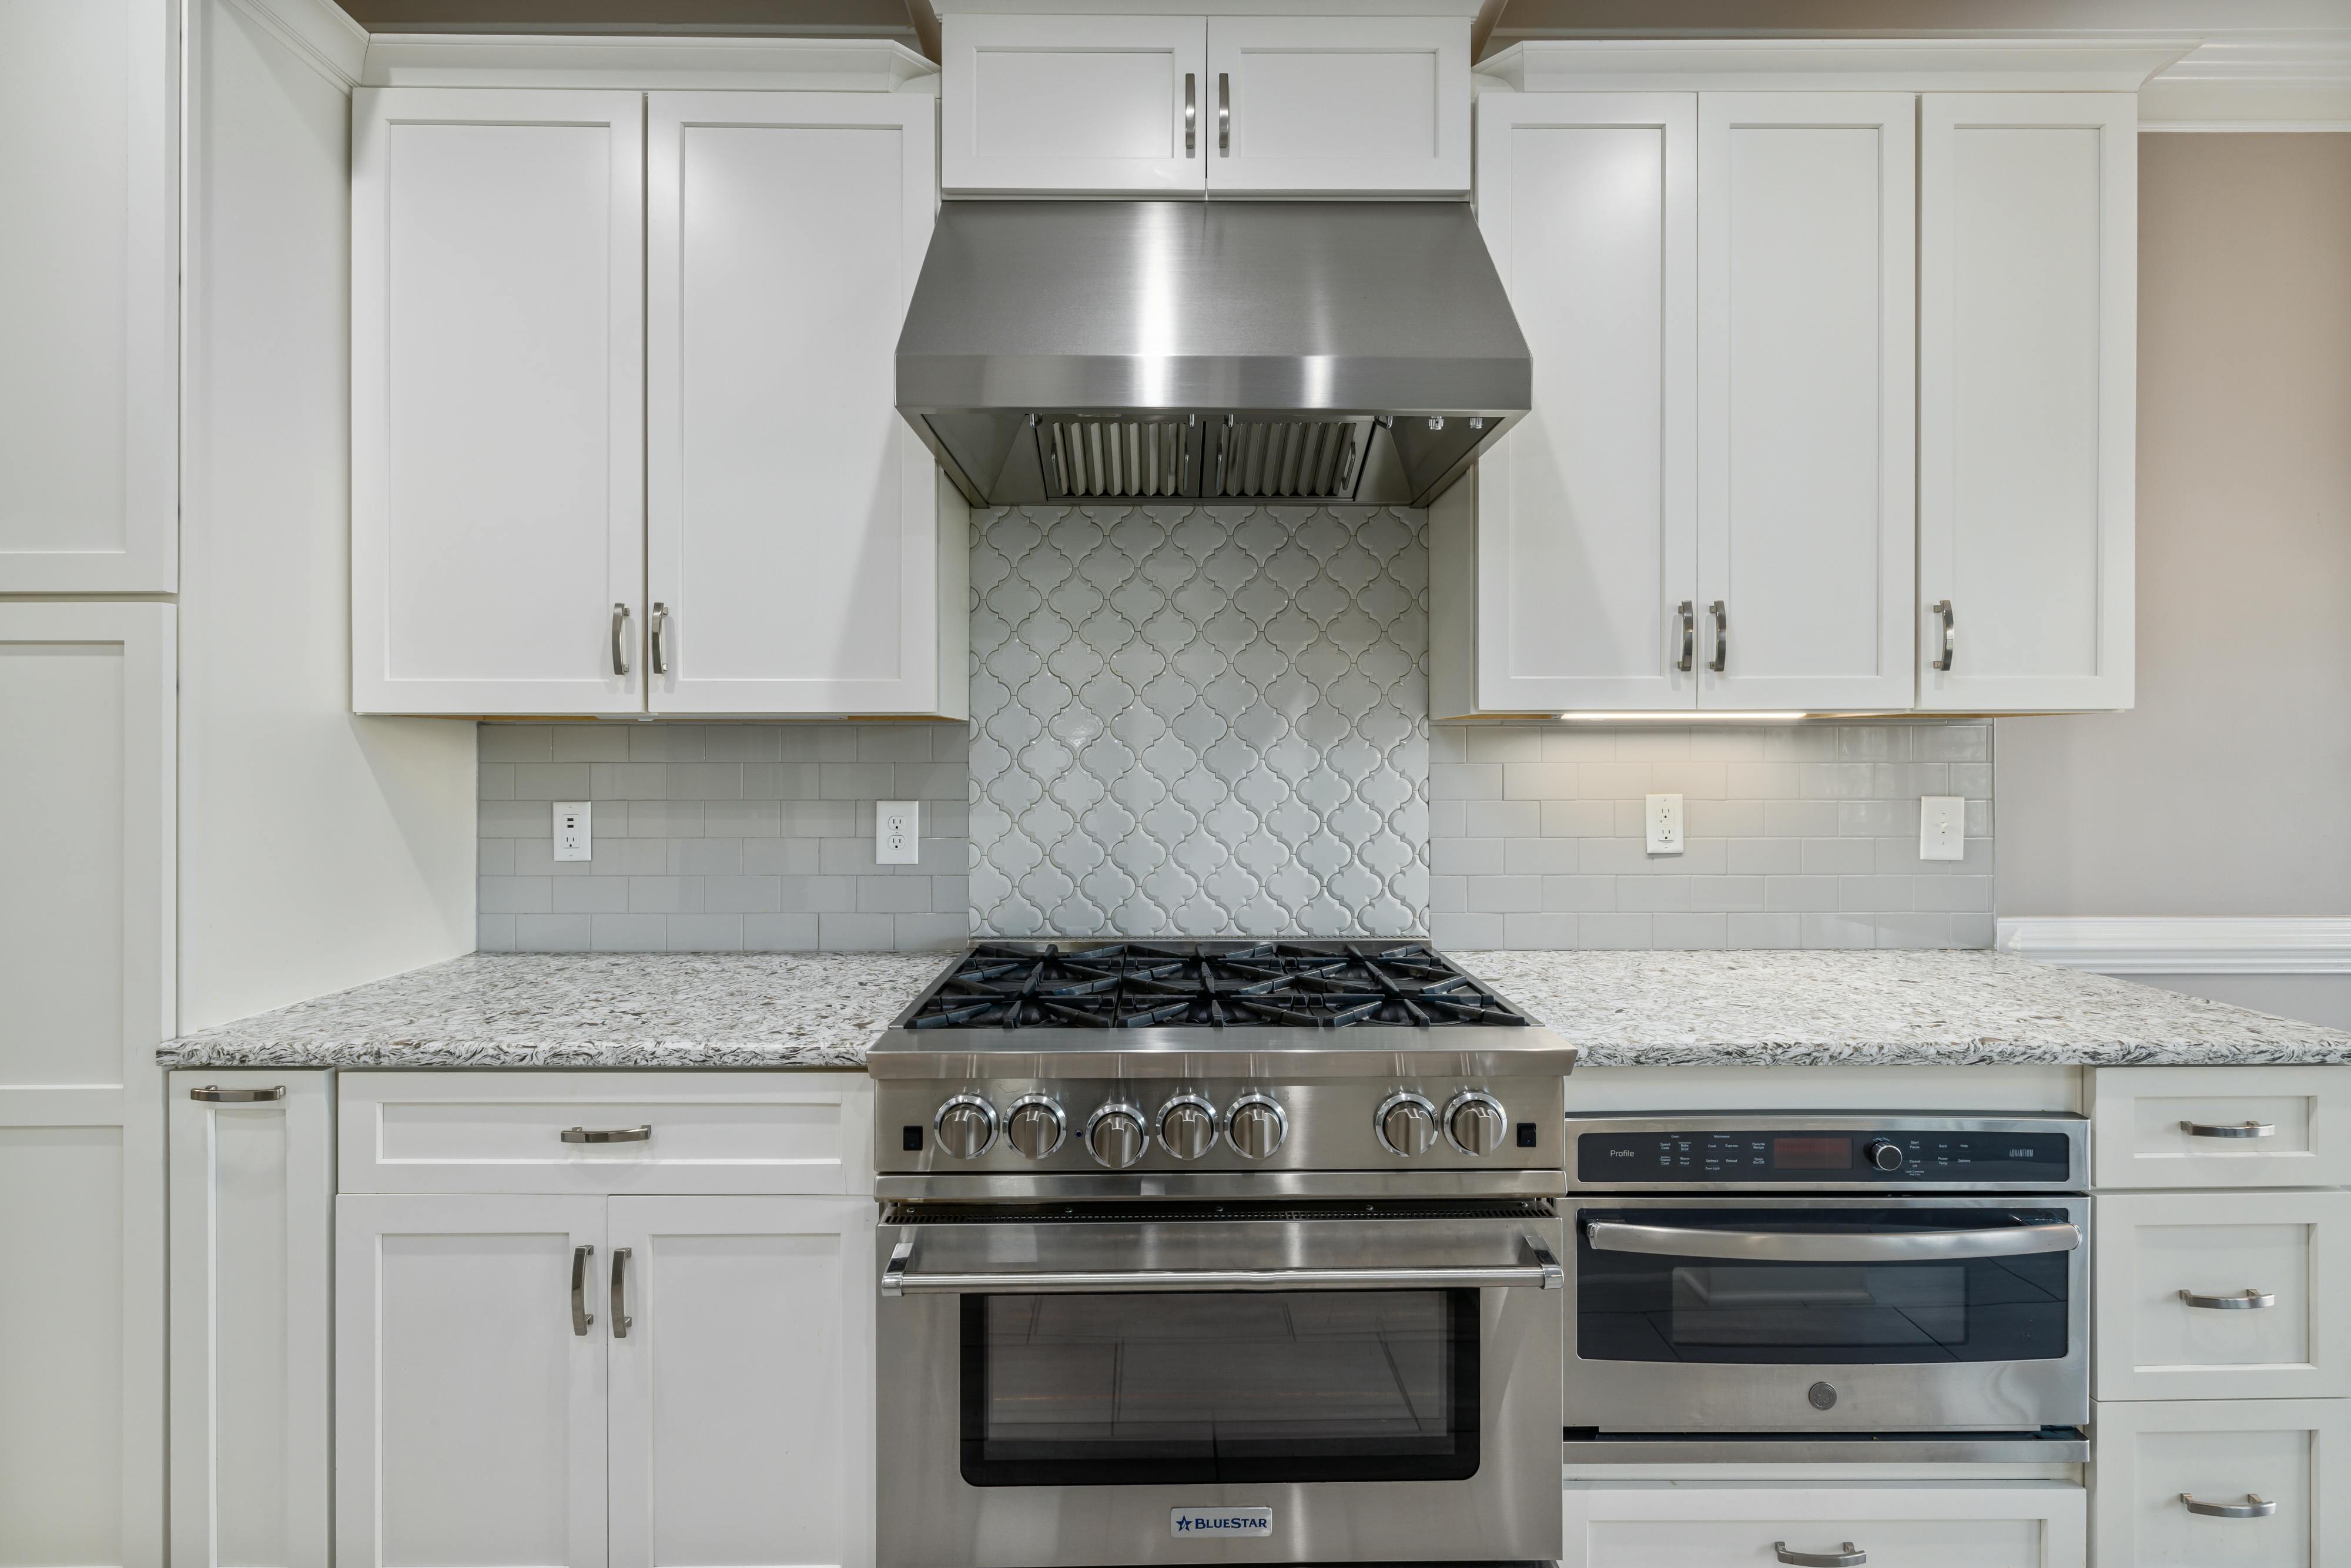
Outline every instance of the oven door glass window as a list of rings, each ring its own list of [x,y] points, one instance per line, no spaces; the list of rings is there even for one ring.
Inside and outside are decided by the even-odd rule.
[[[1834,1263],[1736,1260],[1594,1249],[1580,1224],[1577,1244],[1576,1346],[1583,1360],[1744,1364],[1903,1364],[2061,1359],[2068,1352],[2068,1253],[2057,1252],[1953,1260]],[[1819,1210],[1584,1210],[1582,1220],[1779,1233],[1853,1235],[2064,1222],[2064,1213],[1935,1209],[1839,1210],[1832,1222]]]
[[[1457,1291],[968,1295],[961,1298],[961,1471],[973,1486],[1064,1486],[1235,1481],[1458,1480],[1479,1469],[1479,1292]]]

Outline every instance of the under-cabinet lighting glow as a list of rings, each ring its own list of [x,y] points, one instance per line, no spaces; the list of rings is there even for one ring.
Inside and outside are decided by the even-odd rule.
[[[1612,711],[1585,711],[1560,713],[1557,716],[1562,720],[1585,722],[1634,723],[1794,722],[1813,717],[1809,712],[1778,711],[1682,710],[1649,712]]]

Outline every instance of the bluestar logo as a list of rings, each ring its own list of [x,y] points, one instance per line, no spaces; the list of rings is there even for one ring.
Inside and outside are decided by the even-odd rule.
[[[1269,1538],[1273,1531],[1270,1508],[1178,1508],[1171,1511],[1171,1536],[1180,1538],[1207,1536],[1228,1539],[1238,1537]]]

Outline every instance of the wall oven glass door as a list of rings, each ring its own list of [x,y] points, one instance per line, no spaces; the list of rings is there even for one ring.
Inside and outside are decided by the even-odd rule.
[[[973,1486],[1092,1486],[1160,1482],[1461,1480],[1479,1467],[1479,1332],[1477,1291],[1460,1290],[970,1294],[961,1297],[961,1475]]]
[[[2073,1347],[2080,1229],[2065,1207],[1900,1206],[1777,1207],[1766,1202],[1724,1202],[1716,1207],[1584,1207],[1576,1228],[1574,1343],[1583,1361],[1801,1365],[2003,1363],[2062,1360]]]

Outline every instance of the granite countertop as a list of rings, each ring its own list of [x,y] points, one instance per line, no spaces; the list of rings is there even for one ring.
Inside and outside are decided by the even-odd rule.
[[[2351,1062],[2351,1034],[2125,981],[1988,951],[1510,952],[1449,955],[1580,1049],[1579,1068],[1641,1066],[2286,1064]]]
[[[166,1067],[732,1067],[862,1068],[867,1047],[943,967],[948,954],[576,955],[475,954],[169,1041],[157,1054]]]
[[[1674,1066],[2351,1063],[2351,1035],[2138,985],[1988,952],[1480,952],[1452,956],[1581,1051],[1582,1067]],[[199,1067],[862,1067],[867,1047],[941,969],[946,955],[475,955],[191,1035],[160,1048],[164,1065]]]

